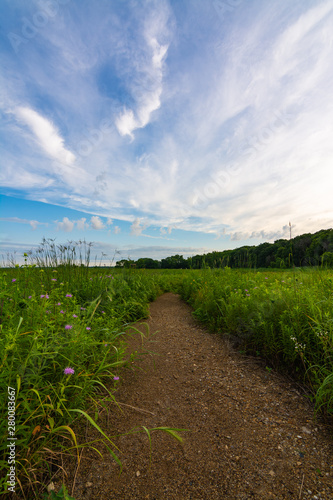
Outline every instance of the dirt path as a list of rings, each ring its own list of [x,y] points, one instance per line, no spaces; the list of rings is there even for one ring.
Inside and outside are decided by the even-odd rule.
[[[167,426],[191,429],[183,434],[184,443],[180,444],[164,432],[152,433],[152,463],[149,469],[149,447],[147,435],[126,436],[116,439],[124,469],[119,478],[119,469],[105,452],[103,460],[85,451],[75,479],[74,497],[78,500],[97,498],[101,500],[162,499],[192,500],[235,499],[333,499],[333,456],[332,437],[322,424],[313,421],[313,411],[305,398],[290,383],[274,373],[270,373],[255,360],[245,358],[233,352],[219,336],[211,334],[197,324],[192,317],[190,307],[174,294],[166,293],[150,305],[151,317],[148,322],[151,333],[158,332],[144,347],[158,353],[152,356],[143,356],[137,361],[135,370],[122,373],[122,382],[116,394],[117,401],[145,411],[136,410],[124,405],[122,414],[114,407],[108,421],[110,435],[127,431],[136,426]],[[132,350],[139,349],[138,336],[129,343]],[[67,483],[73,480],[73,470]],[[103,416],[99,422],[106,426]]]

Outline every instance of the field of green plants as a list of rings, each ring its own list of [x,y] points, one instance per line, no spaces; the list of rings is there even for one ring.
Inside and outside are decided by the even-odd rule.
[[[229,269],[174,270],[144,270],[89,267],[87,260],[78,265],[75,250],[64,247],[61,258],[57,260],[46,252],[34,263],[26,257],[25,265],[0,269],[1,296],[0,379],[2,397],[0,405],[0,470],[0,494],[9,492],[9,459],[8,438],[15,436],[15,475],[23,498],[39,498],[53,475],[61,454],[78,454],[81,447],[95,445],[78,441],[74,428],[79,418],[98,429],[107,450],[122,467],[111,438],[99,427],[98,412],[112,400],[115,387],[121,382],[122,370],[130,363],[124,360],[125,345],[124,334],[132,322],[148,317],[148,304],[164,291],[179,293],[193,308],[193,314],[211,329],[229,336],[239,351],[264,358],[268,369],[278,369],[287,373],[306,386],[317,410],[328,417],[333,415],[333,315],[333,270],[317,269],[278,271]],[[177,429],[159,428],[178,438]],[[9,412],[11,400],[15,400],[15,416]],[[149,436],[155,429],[143,429]],[[66,498],[59,495],[52,498]]]

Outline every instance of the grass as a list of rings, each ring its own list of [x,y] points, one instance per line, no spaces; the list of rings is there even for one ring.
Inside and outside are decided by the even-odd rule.
[[[235,345],[244,352],[264,358],[268,366],[289,374],[306,386],[317,410],[328,416],[333,416],[333,271],[326,269],[298,269],[284,272],[267,270],[257,271],[225,269],[221,270],[213,270],[193,271],[187,274],[182,283],[181,296],[193,306],[195,316],[212,329],[230,337]]]
[[[59,466],[64,455],[76,455],[79,461],[81,447],[89,446],[97,451],[95,443],[80,443],[74,429],[80,419],[97,429],[106,449],[121,468],[115,444],[97,422],[101,404],[106,410],[110,402],[116,403],[113,393],[121,378],[121,369],[131,363],[124,358],[126,345],[124,335],[134,321],[148,317],[148,303],[155,299],[162,291],[158,279],[144,271],[138,272],[89,267],[89,246],[86,255],[86,263],[77,258],[77,248],[73,245],[56,247],[45,242],[35,256],[25,254],[25,265],[0,270],[0,369],[0,386],[2,394],[7,395],[0,403],[0,471],[0,494],[10,493],[7,473],[10,466],[14,467],[21,498],[39,498]],[[14,448],[15,462],[9,465],[8,440],[15,436]],[[161,427],[161,431],[172,433],[172,429]],[[141,429],[149,433],[154,430]]]
[[[25,254],[25,265],[0,269],[0,369],[0,393],[9,395],[0,402],[0,494],[8,493],[9,452],[7,447],[10,427],[14,427],[15,443],[15,475],[22,498],[39,498],[60,466],[63,455],[76,455],[79,463],[82,448],[88,446],[97,451],[96,443],[81,442],[74,431],[81,420],[97,429],[107,451],[121,467],[117,449],[112,439],[99,424],[98,417],[101,410],[109,411],[110,403],[116,404],[113,391],[121,381],[122,369],[130,363],[124,356],[126,345],[123,337],[133,322],[147,317],[149,303],[166,290],[178,293],[193,307],[193,314],[210,328],[230,337],[242,352],[263,357],[269,371],[273,368],[289,374],[306,386],[317,411],[327,416],[333,416],[333,317],[333,270],[314,269],[283,271],[225,269],[181,270],[123,270],[90,266],[90,246],[84,242],[56,247],[52,241],[45,241],[34,255]],[[157,430],[167,432],[179,440],[178,429],[164,428],[142,429],[151,445],[151,434]],[[67,491],[64,485],[60,492],[47,494],[45,498],[66,498]]]

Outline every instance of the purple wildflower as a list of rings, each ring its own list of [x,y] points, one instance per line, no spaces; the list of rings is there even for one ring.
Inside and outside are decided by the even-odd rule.
[[[73,313],[73,318],[77,318],[78,316],[74,314]]]
[[[65,311],[61,310],[60,313],[61,314],[65,314]]]
[[[114,376],[113,379],[114,380],[116,381],[119,380],[119,376]]]
[[[40,298],[45,298],[45,295],[40,295]]]
[[[83,307],[79,308],[82,310],[86,310],[87,309]]]
[[[72,325],[65,325],[65,329],[68,330],[72,329],[73,328]]]
[[[62,304],[59,302],[58,301],[57,306],[60,306]]]
[[[86,327],[86,330],[91,330],[91,327]]]
[[[74,369],[70,368],[71,367],[66,367],[64,370],[64,374],[68,375],[73,374],[74,374]]]
[[[102,314],[105,314],[105,311],[101,311]]]
[[[72,298],[72,294],[66,294],[66,297],[71,298]]]
[[[54,278],[52,279],[50,280],[52,281],[56,281],[58,280]]]
[[[31,294],[29,297],[28,295],[28,299],[31,299],[32,298]]]
[[[16,282],[16,279],[12,279],[12,282]]]

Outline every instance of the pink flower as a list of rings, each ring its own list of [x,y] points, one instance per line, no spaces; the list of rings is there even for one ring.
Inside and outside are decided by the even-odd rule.
[[[116,381],[119,380],[119,376],[114,376],[113,379],[114,380]]]
[[[54,278],[52,279],[50,280],[52,281],[56,281],[58,280]]]
[[[77,318],[78,316],[74,314],[73,313],[73,318]]]
[[[59,306],[62,304],[59,302],[56,304]]]
[[[65,328],[67,330],[69,330],[73,328],[73,326],[71,325],[66,325]]]
[[[71,298],[72,298],[72,294],[66,294],[66,297]]]
[[[12,282],[16,282],[16,279],[12,279]]]
[[[64,374],[68,375],[73,374],[74,374],[75,371],[73,371],[75,370],[69,367],[66,367],[64,370]]]
[[[91,330],[91,327],[86,327],[86,330]]]

